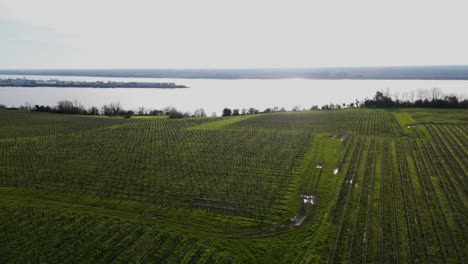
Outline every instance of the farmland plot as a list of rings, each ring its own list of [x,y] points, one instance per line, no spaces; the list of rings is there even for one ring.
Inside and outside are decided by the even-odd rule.
[[[466,250],[462,248],[466,241],[466,219],[467,215],[466,198],[466,189],[461,181],[467,182],[463,160],[467,156],[461,142],[452,137],[455,128],[448,125],[426,125],[435,141],[411,138],[385,138],[382,144],[376,145],[374,137],[354,141],[354,152],[344,154],[349,156],[343,180],[330,220],[337,227],[330,244],[329,262],[349,262],[358,263],[369,262],[436,263],[450,262],[457,263],[466,258]],[[456,130],[465,138],[464,128]],[[441,130],[447,132],[442,135]]]
[[[46,136],[62,134],[75,133],[112,126],[118,126],[131,124],[140,121],[135,119],[114,118],[79,116],[32,112],[5,110],[0,110],[0,139],[9,138],[35,137],[40,136]]]
[[[199,209],[217,214],[232,216],[232,221],[245,221],[252,224],[266,224],[284,217],[283,212],[285,207],[282,200],[294,175],[295,169],[302,159],[312,137],[311,133],[302,132],[246,131],[214,131],[188,130],[182,129],[190,125],[192,121],[157,120],[129,126],[89,131],[77,134],[58,135],[41,138],[28,138],[5,141],[0,141],[1,157],[4,162],[0,166],[0,181],[2,185],[37,189],[60,193],[72,193],[110,199],[140,202],[171,209],[186,209],[185,214],[198,213]]]
[[[246,119],[231,125],[230,128],[245,129],[270,130],[303,131],[312,131],[316,133],[355,134],[397,134],[401,133],[401,128],[399,124],[391,113],[378,110],[344,110],[342,111],[320,111],[298,112],[292,112],[262,115],[256,118]]]
[[[231,263],[231,256],[210,245],[209,241],[190,236],[171,233],[161,229],[146,225],[128,222],[114,218],[94,216],[89,214],[69,213],[47,209],[34,208],[14,203],[0,203],[0,259],[1,263],[16,262],[42,262],[53,263],[76,262],[100,262],[104,263],[117,262],[121,263],[136,262],[160,262],[220,263]]]
[[[146,118],[138,119],[73,116],[7,111],[0,111],[0,261],[5,262],[58,262],[63,259],[72,262],[124,262],[243,263],[462,263],[468,256],[466,248],[468,209],[467,189],[468,157],[468,126],[459,112],[453,121],[442,121],[452,110],[443,111],[435,118],[423,110],[355,110],[294,112],[223,118],[194,118],[179,120]]]

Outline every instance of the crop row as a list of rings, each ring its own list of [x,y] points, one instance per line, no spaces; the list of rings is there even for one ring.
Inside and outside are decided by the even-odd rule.
[[[247,131],[185,130],[184,126],[178,127],[176,123],[163,120],[136,124],[130,126],[95,130],[76,134],[60,135],[41,138],[26,138],[13,141],[0,141],[0,184],[8,186],[32,188],[60,193],[70,193],[104,198],[148,203],[160,207],[186,209],[202,209],[211,212],[236,216],[250,222],[263,222],[281,215],[285,208],[282,204],[282,200],[289,186],[298,165],[302,160],[312,137],[311,133],[260,131]]]
[[[121,118],[109,118],[87,117],[42,113],[18,111],[6,110],[0,110],[0,139],[11,138],[31,137],[38,136],[46,136],[62,134],[74,133],[112,126],[130,124],[138,121]]]
[[[330,219],[331,223],[337,228],[330,241],[329,262],[373,263],[378,262],[422,263],[459,262],[467,257],[463,247],[465,238],[466,208],[462,193],[453,191],[463,169],[454,157],[464,158],[461,140],[456,143],[455,138],[447,139],[451,134],[464,133],[462,129],[455,132],[443,126],[435,128],[427,127],[435,139],[431,141],[419,139],[397,138],[382,139],[371,137],[354,138],[346,148],[342,159],[343,179]],[[451,155],[452,159],[443,157]],[[445,136],[440,132],[445,131]],[[459,188],[459,191],[467,189]]]
[[[178,263],[223,263],[230,262],[229,256],[211,246],[209,242],[185,235],[179,235],[153,227],[127,222],[117,219],[107,217],[27,207],[22,205],[0,203],[0,262],[4,263],[17,262],[24,263],[28,262],[68,263],[72,262],[91,263],[98,261],[104,263],[116,262],[121,263],[135,262]]]
[[[312,131],[316,133],[321,133],[352,134],[358,133],[363,134],[401,134],[401,129],[393,114],[387,112],[377,111],[350,111],[321,111],[297,112],[276,114],[262,115],[258,117],[250,119],[246,119],[232,125],[228,128],[243,129],[258,129],[296,131]]]

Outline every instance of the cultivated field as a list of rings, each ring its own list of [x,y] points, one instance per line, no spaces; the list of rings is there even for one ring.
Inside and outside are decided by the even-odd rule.
[[[468,136],[468,110],[394,109],[357,109],[350,110],[293,112],[222,118],[198,118],[175,120],[160,118],[119,118],[79,116],[0,110],[0,262],[45,262],[52,263],[75,262],[126,263],[131,262],[182,263],[293,263],[461,263],[468,258],[467,210]]]

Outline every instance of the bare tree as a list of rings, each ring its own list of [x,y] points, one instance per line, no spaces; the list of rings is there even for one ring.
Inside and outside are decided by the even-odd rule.
[[[104,115],[118,115],[122,113],[123,111],[123,109],[120,103],[121,102],[113,102],[108,105],[104,105],[102,108],[102,111]]]
[[[205,110],[203,108],[199,108],[194,111],[194,115],[192,116],[197,117],[205,117],[207,116]]]
[[[301,106],[299,105],[297,105],[293,107],[292,111],[297,112],[297,111],[301,111]]]
[[[138,113],[137,111],[138,115],[145,115],[146,111],[145,107],[141,106],[142,107],[138,107]]]
[[[99,115],[99,109],[97,107],[93,106],[92,107],[88,109],[88,114],[93,115]]]
[[[390,89],[387,87],[383,92],[383,96],[388,97],[392,96],[391,95]]]
[[[443,93],[442,89],[435,87],[433,89],[432,87],[430,91],[431,95],[432,101],[434,101],[438,99],[441,99],[443,94]]]
[[[400,93],[397,91],[396,90],[393,94],[393,97],[395,101],[399,101],[400,99]]]
[[[415,99],[415,91],[413,90],[409,92],[409,98],[410,102],[414,103]]]
[[[31,103],[29,102],[25,102],[23,107],[22,105],[20,108],[20,109],[25,110],[31,110],[33,107]]]
[[[430,92],[429,90],[420,88],[421,89],[417,89],[417,99],[422,100],[429,100],[430,96]]]

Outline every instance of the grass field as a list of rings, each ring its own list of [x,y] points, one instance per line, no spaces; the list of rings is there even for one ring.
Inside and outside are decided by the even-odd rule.
[[[109,263],[439,263],[461,263],[468,258],[467,220],[468,126],[468,110],[402,109],[354,109],[349,110],[293,112],[222,118],[204,118],[173,120],[162,118],[116,118],[79,116],[0,110],[0,262],[40,262],[53,263],[76,262]]]

